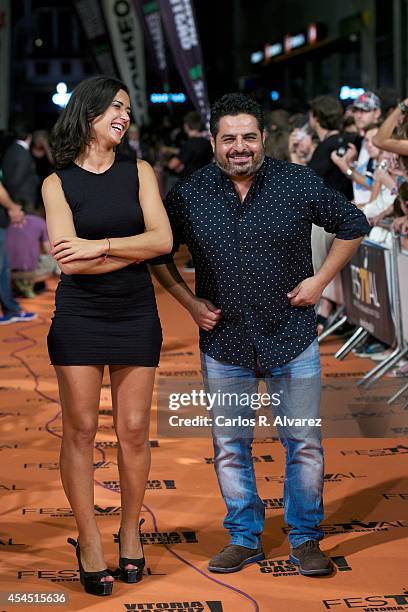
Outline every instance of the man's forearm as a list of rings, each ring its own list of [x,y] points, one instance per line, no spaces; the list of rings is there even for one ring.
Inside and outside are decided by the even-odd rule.
[[[186,284],[184,280],[181,276],[173,261],[171,263],[156,265],[149,265],[149,269],[153,275],[166,290],[182,305],[188,310],[192,302],[195,298],[195,296]]]
[[[373,138],[373,142],[377,147],[382,148],[392,137],[393,132],[402,114],[401,110],[397,106],[385,119],[379,127],[377,132]]]
[[[352,257],[357,250],[364,237],[365,236],[354,239],[346,240],[335,238],[328,254],[320,270],[315,274],[315,278],[319,280],[325,288],[333,279],[336,275]]]

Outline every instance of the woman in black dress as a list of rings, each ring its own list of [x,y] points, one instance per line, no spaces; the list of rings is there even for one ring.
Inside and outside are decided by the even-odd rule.
[[[161,200],[153,170],[146,162],[123,160],[115,153],[130,123],[130,104],[126,86],[112,78],[94,77],[79,84],[54,127],[52,142],[56,171],[44,181],[42,191],[53,254],[62,272],[56,295],[56,307],[48,337],[49,356],[57,375],[62,409],[63,429],[60,462],[62,484],[76,519],[79,541],[69,540],[76,548],[82,583],[88,593],[110,595],[113,578],[106,569],[99,532],[94,515],[93,450],[98,423],[98,412],[104,366],[109,365],[114,425],[119,444],[118,459],[121,493],[120,557],[119,574],[126,582],[136,582],[142,578],[144,559],[139,536],[138,521],[150,464],[149,430],[150,408],[155,371],[158,364],[162,338],[152,283],[144,261],[170,251],[172,247],[171,229]]]

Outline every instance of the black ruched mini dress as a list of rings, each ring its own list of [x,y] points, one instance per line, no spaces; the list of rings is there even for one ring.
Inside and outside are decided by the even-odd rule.
[[[62,272],[56,293],[56,307],[47,339],[51,365],[125,365],[158,366],[162,336],[152,282],[146,264],[141,262],[110,273],[66,275]],[[123,237],[144,233],[143,213],[139,201],[139,182],[136,162],[117,159],[105,173],[97,174],[86,170],[73,163],[64,169],[57,171],[67,201],[72,211],[77,236],[86,239]]]

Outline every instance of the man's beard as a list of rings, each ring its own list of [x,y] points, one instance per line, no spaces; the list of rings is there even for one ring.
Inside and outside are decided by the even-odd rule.
[[[243,166],[234,164],[234,159],[230,157],[224,162],[219,159],[215,151],[215,160],[217,165],[223,172],[229,176],[233,177],[235,176],[248,177],[252,176],[259,170],[263,163],[265,156],[264,149],[260,154],[258,159],[254,159],[253,153],[248,159],[248,163]]]

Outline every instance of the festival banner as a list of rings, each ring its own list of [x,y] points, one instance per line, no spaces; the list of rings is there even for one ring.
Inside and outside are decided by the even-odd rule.
[[[342,281],[345,309],[348,319],[354,324],[362,327],[379,340],[391,346],[395,339],[395,327],[392,317],[386,270],[386,252],[382,247],[364,242],[350,261],[342,271]]]
[[[9,97],[10,85],[9,81],[10,77],[10,36],[11,32],[10,13],[10,4],[9,0],[0,0],[0,84],[0,130],[5,130],[8,126],[9,104]]]
[[[169,92],[168,70],[165,43],[164,38],[159,5],[158,0],[134,0],[135,7],[140,20],[143,26],[145,34],[145,40],[149,51],[149,55],[152,59],[162,84],[163,92]]]
[[[99,0],[75,0],[74,5],[90,49],[99,70],[103,74],[107,76],[118,77],[119,73],[113,57],[113,53],[103,14],[100,5]]]
[[[138,125],[147,123],[148,119],[146,92],[144,49],[143,34],[132,0],[101,0],[116,60],[120,73],[121,78],[128,87],[133,115]]]
[[[206,122],[209,118],[209,106],[207,88],[204,73],[202,53],[194,12],[191,0],[159,0],[161,14],[164,27],[174,58],[177,67],[187,92],[194,106]]]

